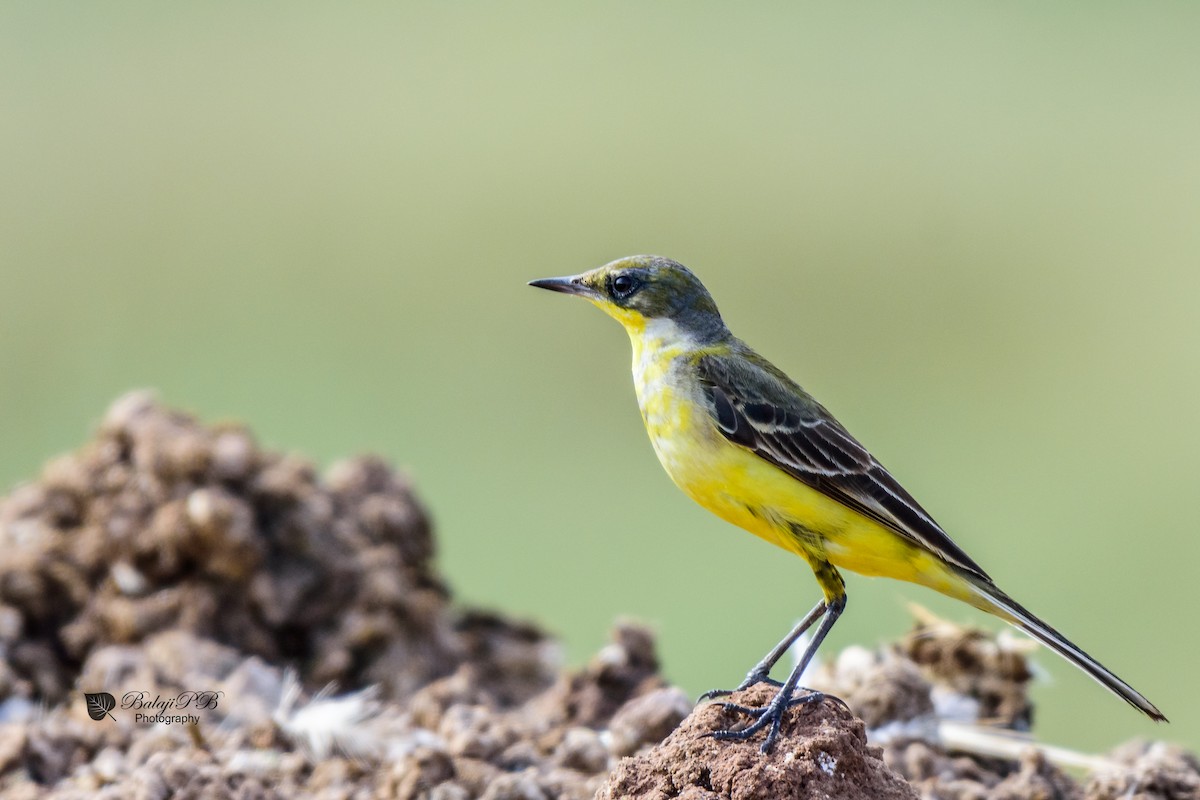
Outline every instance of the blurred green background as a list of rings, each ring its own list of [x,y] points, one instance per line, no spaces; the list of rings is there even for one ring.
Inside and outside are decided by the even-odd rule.
[[[615,616],[632,614],[658,628],[667,675],[693,692],[732,684],[819,596],[805,564],[709,516],[670,486],[645,439],[630,385],[628,343],[618,327],[586,304],[526,288],[526,279],[581,271],[627,253],[660,252],[692,266],[715,294],[731,327],[833,408],[999,583],[1149,695],[1176,722],[1156,728],[1046,651],[1037,657],[1053,680],[1037,689],[1040,736],[1075,748],[1100,749],[1137,734],[1199,745],[1196,516],[1200,342],[1200,5],[1184,4],[448,3],[4,3],[0,19],[0,487],[34,476],[46,458],[79,445],[115,395],[142,386],[209,419],[245,419],[268,445],[330,460],[370,450],[410,468],[439,525],[442,565],[462,599],[537,620],[561,634],[576,663],[600,647]],[[850,578],[850,605],[830,647],[890,640],[908,628],[908,599],[958,620],[993,625],[979,613],[901,583]]]

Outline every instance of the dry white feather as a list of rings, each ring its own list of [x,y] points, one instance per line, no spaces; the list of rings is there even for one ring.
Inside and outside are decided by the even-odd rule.
[[[376,685],[356,692],[339,696],[331,696],[332,687],[326,687],[306,704],[298,707],[301,689],[294,673],[290,672],[285,677],[284,690],[273,718],[283,733],[296,744],[305,747],[314,758],[321,761],[337,751],[351,758],[377,759],[383,755],[385,744],[380,732],[372,723],[379,715],[381,709]]]

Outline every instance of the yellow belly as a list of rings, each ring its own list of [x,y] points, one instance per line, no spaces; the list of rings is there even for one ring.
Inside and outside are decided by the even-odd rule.
[[[748,450],[727,440],[716,427],[705,407],[700,387],[669,379],[670,357],[639,363],[635,351],[635,382],[643,418],[656,453],[671,480],[696,502],[723,519],[813,563],[825,562],[865,575],[890,577],[921,584],[955,597],[962,596],[962,581],[937,557],[889,529],[799,481]]]

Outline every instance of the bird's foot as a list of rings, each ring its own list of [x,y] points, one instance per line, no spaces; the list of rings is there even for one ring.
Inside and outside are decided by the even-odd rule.
[[[779,688],[783,686],[782,682],[770,678],[766,672],[751,671],[740,685],[733,690],[717,689],[711,690],[704,693],[699,697],[699,701],[709,700],[729,695],[743,690],[759,684],[764,683]]]
[[[745,741],[765,728],[770,728],[759,751],[765,754],[770,750],[780,731],[783,717],[787,710],[795,706],[821,702],[828,697],[842,705],[846,705],[840,698],[820,692],[803,689],[807,693],[799,696],[784,697],[783,692],[777,693],[770,703],[762,707],[752,707],[731,703],[722,703],[725,710],[747,715],[755,720],[743,729],[711,732],[705,735],[723,741]]]

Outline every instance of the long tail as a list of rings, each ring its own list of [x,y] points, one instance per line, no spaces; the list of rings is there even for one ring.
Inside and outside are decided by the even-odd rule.
[[[959,571],[960,577],[964,578],[975,596],[965,599],[980,608],[1004,619],[1033,637],[1078,667],[1107,689],[1155,721],[1168,721],[1158,708],[1137,691],[1049,625],[1027,610],[985,578]]]

